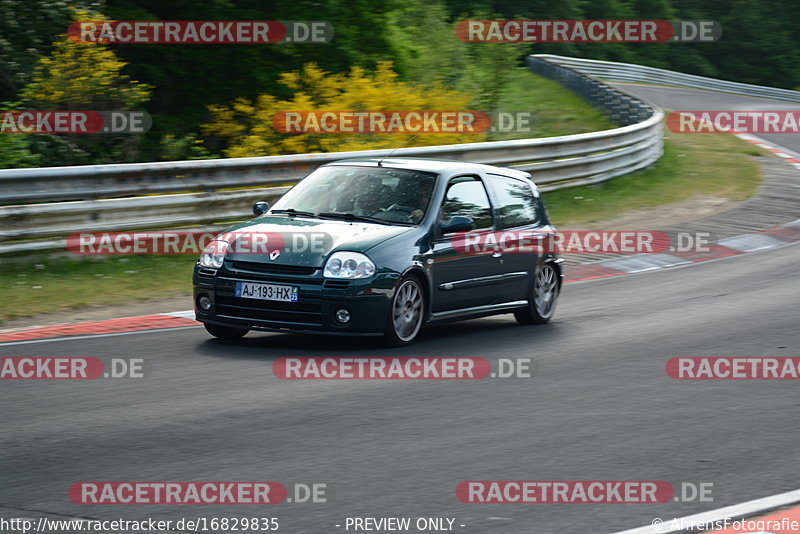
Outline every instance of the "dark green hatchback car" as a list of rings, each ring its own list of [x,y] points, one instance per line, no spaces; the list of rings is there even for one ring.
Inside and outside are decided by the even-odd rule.
[[[381,335],[393,346],[410,344],[425,324],[511,312],[523,324],[545,324],[552,317],[562,281],[562,262],[552,250],[534,244],[554,231],[539,193],[528,173],[510,169],[460,162],[403,158],[346,160],[324,165],[302,180],[272,206],[259,202],[253,207],[257,217],[230,229],[211,242],[198,261],[194,273],[195,316],[214,337],[237,339],[252,330],[328,334],[352,336]]]

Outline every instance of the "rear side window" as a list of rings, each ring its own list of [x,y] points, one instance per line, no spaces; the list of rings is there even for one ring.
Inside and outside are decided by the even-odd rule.
[[[449,183],[442,209],[442,221],[447,221],[454,216],[465,216],[473,219],[475,229],[485,229],[493,226],[490,202],[482,182],[475,176],[462,176],[452,179]]]
[[[493,179],[493,184],[500,207],[501,219],[504,228],[523,226],[539,222],[538,203],[528,184],[522,181],[507,177],[495,175]]]

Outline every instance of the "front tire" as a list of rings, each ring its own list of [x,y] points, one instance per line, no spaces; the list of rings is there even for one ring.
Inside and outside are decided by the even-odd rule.
[[[554,313],[557,299],[560,292],[560,276],[555,266],[551,263],[545,263],[538,271],[535,278],[533,290],[526,308],[514,312],[516,320],[521,324],[545,324],[551,319]]]
[[[420,282],[414,277],[404,277],[399,283],[392,299],[391,307],[385,332],[384,339],[389,346],[397,347],[411,344],[421,329],[424,317],[425,303],[425,296]]]
[[[235,328],[206,323],[203,324],[208,333],[217,338],[224,340],[236,340],[241,338],[248,333],[249,330],[245,329]]]

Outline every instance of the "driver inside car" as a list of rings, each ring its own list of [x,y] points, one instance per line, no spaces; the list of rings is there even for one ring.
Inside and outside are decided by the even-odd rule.
[[[355,207],[359,215],[381,218],[381,215],[386,211],[382,205],[388,196],[384,191],[385,186],[382,185],[380,181],[364,181],[364,190],[358,196],[356,200]]]
[[[396,194],[400,199],[387,208],[386,211],[393,212],[402,213],[402,217],[398,217],[392,220],[415,223],[419,223],[423,217],[431,195],[432,183],[427,183],[423,181],[409,179],[404,184],[402,195]]]

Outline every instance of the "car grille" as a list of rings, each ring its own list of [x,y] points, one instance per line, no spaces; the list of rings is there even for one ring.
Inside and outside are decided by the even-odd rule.
[[[323,288],[330,289],[343,289],[349,286],[349,280],[342,280],[326,279],[323,283]]]
[[[304,302],[290,302],[268,301],[217,295],[215,305],[217,315],[287,324],[318,326],[322,326],[322,318],[321,301],[317,299],[308,299]]]
[[[300,266],[269,263],[238,261],[230,261],[232,269],[247,271],[250,272],[272,274],[281,274],[301,276],[308,276],[313,274],[319,269],[316,267]]]

